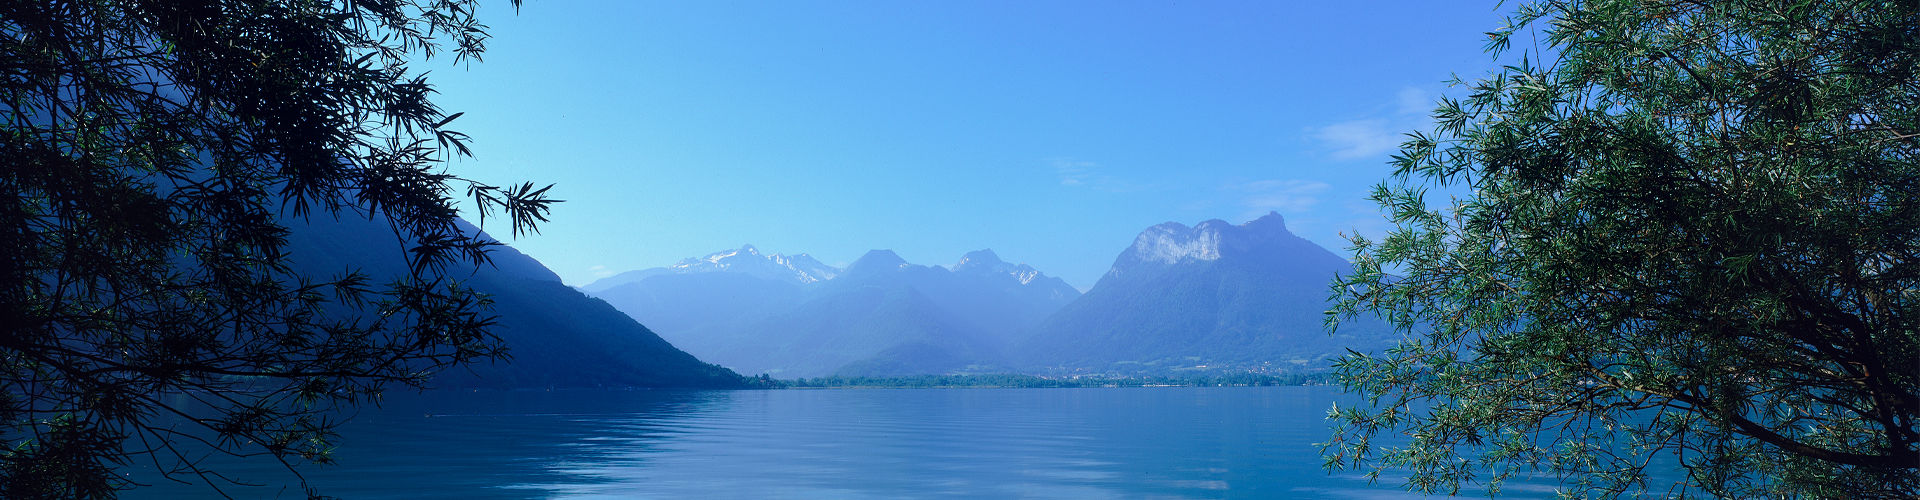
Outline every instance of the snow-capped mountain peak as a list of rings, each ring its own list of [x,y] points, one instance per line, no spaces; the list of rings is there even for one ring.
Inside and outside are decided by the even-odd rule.
[[[805,253],[789,256],[782,254],[775,254],[768,256],[769,260],[794,271],[802,283],[813,283],[832,279],[840,273],[840,269],[824,264]]]
[[[742,266],[751,266],[764,259],[752,245],[744,245],[739,248],[715,252],[702,257],[684,259],[668,268],[676,273],[710,272],[737,270]]]
[[[1031,284],[1034,280],[1044,276],[1042,273],[1028,265],[1021,264],[1012,268],[1007,272],[1011,275],[1023,285]]]
[[[989,272],[998,272],[1012,267],[1002,260],[990,249],[984,249],[966,253],[953,267],[954,272],[967,272],[977,270]]]
[[[1032,285],[1037,280],[1046,280],[1049,286],[1072,288],[1056,278],[1050,278],[1028,264],[1012,264],[1001,259],[990,248],[966,253],[952,268],[953,273],[966,274],[1005,275],[1011,277],[1022,285]],[[1075,290],[1072,295],[1078,295]]]
[[[815,283],[832,279],[840,273],[839,269],[822,263],[806,254],[790,256],[780,254],[764,255],[750,243],[737,248],[711,253],[705,256],[684,259],[668,267],[647,269],[622,273],[587,285],[581,288],[590,292],[599,292],[618,286],[637,282],[652,276],[667,274],[691,274],[720,272],[745,274],[767,279],[804,284]]]

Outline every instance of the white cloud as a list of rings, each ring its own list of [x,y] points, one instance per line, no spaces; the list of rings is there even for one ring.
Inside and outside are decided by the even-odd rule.
[[[1309,129],[1308,136],[1321,144],[1332,158],[1343,161],[1375,158],[1398,149],[1406,133],[1423,126],[1434,107],[1436,96],[1422,87],[1405,87],[1398,91],[1391,102],[1380,106],[1370,115]]]
[[[1402,132],[1389,125],[1389,121],[1384,119],[1363,119],[1342,122],[1315,129],[1311,136],[1331,149],[1330,154],[1337,160],[1352,160],[1372,157],[1395,150],[1402,141]]]
[[[1436,98],[1432,93],[1417,87],[1405,87],[1397,94],[1398,114],[1419,117],[1424,117],[1430,114],[1436,104]]]
[[[1061,185],[1070,186],[1078,186],[1085,185],[1093,176],[1097,166],[1094,162],[1060,158],[1049,161],[1058,176]]]
[[[611,276],[617,273],[610,270],[604,265],[595,265],[588,268],[595,278],[603,278]]]
[[[1139,185],[1106,174],[1101,166],[1095,162],[1068,158],[1056,158],[1047,161],[1058,178],[1061,186],[1092,189],[1098,191],[1117,193],[1133,192],[1140,189]]]
[[[1306,213],[1321,201],[1320,197],[1332,187],[1324,182],[1299,179],[1280,179],[1278,180],[1260,180],[1232,186],[1234,190],[1247,193],[1242,201],[1250,216],[1256,217],[1270,211],[1278,212],[1285,216],[1296,216]]]

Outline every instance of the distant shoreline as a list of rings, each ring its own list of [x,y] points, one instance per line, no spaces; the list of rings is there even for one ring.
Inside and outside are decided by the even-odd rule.
[[[775,389],[862,389],[875,388],[951,389],[964,388],[1110,388],[1133,387],[1242,387],[1328,385],[1329,381],[1327,373],[1269,375],[1239,374],[1175,377],[1048,377],[1008,374],[958,375],[930,375],[887,377],[823,377],[773,381]]]

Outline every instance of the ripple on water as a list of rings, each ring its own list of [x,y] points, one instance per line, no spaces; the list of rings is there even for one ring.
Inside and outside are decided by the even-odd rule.
[[[344,430],[339,466],[304,471],[322,493],[357,498],[1189,498],[1327,497],[1332,498],[1406,498],[1390,479],[1373,486],[1357,474],[1323,472],[1315,443],[1326,439],[1325,409],[1342,395],[1324,386],[1267,388],[1190,388],[839,390],[696,392],[641,391],[436,394],[390,400],[386,408],[366,411]],[[244,478],[277,482],[285,475],[257,461],[224,465]],[[205,489],[173,486],[139,490],[127,498],[199,498]],[[1503,492],[1523,497],[1544,497],[1548,491],[1516,483]],[[239,490],[240,497],[300,496],[271,489]]]

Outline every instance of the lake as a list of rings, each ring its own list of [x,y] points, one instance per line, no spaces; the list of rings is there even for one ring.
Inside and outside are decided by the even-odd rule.
[[[442,393],[390,398],[381,408],[364,410],[343,429],[336,466],[302,468],[321,494],[350,498],[1404,498],[1396,479],[1370,485],[1358,473],[1325,473],[1315,444],[1329,437],[1325,413],[1332,402],[1352,400],[1333,387],[1178,387],[1062,389],[871,389],[739,391],[582,391]],[[268,460],[227,464],[222,470],[253,481],[282,481],[287,476]],[[130,491],[125,498],[200,498],[210,494],[203,486],[162,485]],[[302,498],[298,487],[228,487],[228,493],[241,498]],[[1509,483],[1502,497],[1546,496],[1547,486]]]

